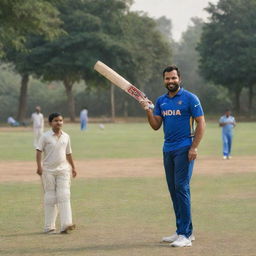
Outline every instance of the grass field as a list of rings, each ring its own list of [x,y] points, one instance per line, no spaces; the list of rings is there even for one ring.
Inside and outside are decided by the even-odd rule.
[[[80,132],[79,125],[70,124],[64,125],[64,130],[70,134],[72,142],[74,155],[75,159],[100,158],[130,158],[153,157],[161,157],[161,151],[163,138],[163,134],[162,130],[158,131],[153,131],[147,123],[119,123],[115,124],[105,124],[105,130],[100,130],[97,124],[90,124],[88,130],[84,132]],[[33,134],[30,128],[21,129],[14,128],[4,132],[0,132],[0,152],[0,160],[23,161],[34,161],[34,152],[32,149]],[[256,137],[255,133],[256,127],[256,123],[239,123],[235,129],[235,133],[233,149],[233,155],[255,155],[255,146],[253,142]],[[216,123],[207,123],[207,130],[199,149],[201,155],[221,155],[221,130]]]
[[[78,179],[72,181],[72,198],[73,216],[78,229],[70,235],[55,235],[49,236],[42,234],[43,219],[42,192],[38,182],[0,182],[1,205],[0,214],[0,255],[36,255],[71,255],[106,256],[110,255],[139,256],[173,255],[180,256],[205,256],[256,255],[254,247],[256,200],[256,172],[250,173],[234,173],[215,176],[207,173],[203,175],[195,174],[192,180],[192,188],[193,216],[196,240],[191,248],[184,248],[174,249],[165,244],[160,243],[161,237],[171,234],[174,230],[174,219],[164,177],[114,178],[103,177],[99,179]],[[96,124],[91,124],[88,131],[80,133],[78,125],[67,125],[65,130],[71,135],[74,154],[76,160],[106,158],[130,158],[161,157],[162,132],[154,132],[144,123],[116,124],[106,124],[105,130],[100,130]],[[34,153],[32,149],[32,135],[30,130],[17,130],[13,129],[0,132],[1,150],[0,161],[34,161]],[[255,133],[256,123],[239,123],[235,131],[235,135],[233,155],[255,155]],[[220,130],[215,123],[208,123],[206,135],[199,150],[200,154],[207,156],[221,156],[221,145]]]

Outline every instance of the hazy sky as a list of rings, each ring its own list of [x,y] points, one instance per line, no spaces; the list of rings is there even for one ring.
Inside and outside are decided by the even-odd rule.
[[[208,2],[216,4],[219,0],[134,0],[134,3],[130,10],[140,11],[144,11],[151,17],[158,18],[162,16],[165,16],[172,21],[172,27],[173,25],[172,32],[173,38],[177,41],[180,39],[181,35],[186,29],[190,22],[191,17],[198,17],[206,19],[208,13],[203,9],[208,6]]]

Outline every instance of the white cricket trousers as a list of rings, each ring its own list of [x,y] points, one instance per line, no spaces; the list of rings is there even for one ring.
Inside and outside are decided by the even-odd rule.
[[[50,231],[48,230],[56,229],[55,225],[57,216],[59,211],[61,228],[61,231],[65,231],[66,227],[72,225],[72,214],[70,200],[70,169],[65,170],[43,171],[42,177],[44,189],[44,201],[45,223],[45,229],[44,227],[45,232]]]

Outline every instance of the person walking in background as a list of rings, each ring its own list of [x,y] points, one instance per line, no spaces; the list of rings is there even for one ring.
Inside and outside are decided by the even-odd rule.
[[[31,118],[33,124],[34,140],[34,146],[36,149],[39,140],[43,133],[44,129],[44,117],[42,113],[41,114],[41,110],[40,106],[36,106],[35,111],[36,112],[32,113]]]
[[[180,70],[175,66],[168,66],[163,72],[163,82],[168,92],[157,99],[154,111],[149,108],[150,101],[142,101],[140,105],[145,109],[150,126],[155,130],[159,129],[163,123],[164,136],[163,157],[166,178],[176,218],[176,231],[173,235],[161,238],[163,242],[169,242],[172,247],[181,247],[192,246],[192,242],[195,238],[193,234],[193,228],[191,214],[190,181],[192,174],[194,162],[197,156],[197,149],[204,133],[205,125],[204,113],[199,100],[195,95],[186,90],[181,87]],[[197,123],[196,128],[193,132],[193,119]]]
[[[227,108],[224,115],[220,117],[219,122],[219,126],[222,127],[222,135],[223,153],[223,159],[230,159],[231,157],[231,152],[233,136],[233,129],[236,125],[235,117],[231,116],[231,111],[228,109]]]
[[[81,110],[80,115],[80,126],[81,130],[85,130],[87,129],[88,117],[88,111],[86,107],[85,107]]]
[[[36,151],[37,173],[42,179],[44,190],[44,203],[45,221],[44,232],[49,234],[54,233],[56,229],[55,224],[58,212],[60,213],[61,233],[65,234],[74,229],[75,226],[72,221],[72,214],[70,200],[70,185],[71,167],[72,169],[72,176],[76,177],[77,173],[73,162],[70,138],[68,134],[62,131],[63,119],[62,115],[58,113],[52,113],[49,117],[49,123],[52,129],[42,135],[37,146]],[[43,161],[42,160],[42,153],[44,154]]]

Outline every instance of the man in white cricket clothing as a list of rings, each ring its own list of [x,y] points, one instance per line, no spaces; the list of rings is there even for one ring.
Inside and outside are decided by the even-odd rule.
[[[61,227],[60,228],[60,233],[67,233],[75,228],[75,226],[72,221],[72,214],[70,200],[70,181],[71,171],[74,178],[77,174],[73,160],[70,139],[69,135],[62,131],[63,119],[62,115],[59,113],[52,113],[49,117],[49,123],[52,129],[42,135],[39,141],[36,149],[37,173],[42,179],[44,190],[44,204],[45,220],[44,233],[56,233],[56,228],[55,223],[59,209]],[[43,154],[43,162],[42,159],[42,152]]]
[[[42,113],[41,114],[41,110],[40,106],[36,106],[35,111],[36,112],[32,113],[31,118],[33,124],[34,140],[34,146],[36,149],[39,140],[43,133],[44,129],[44,117]]]

